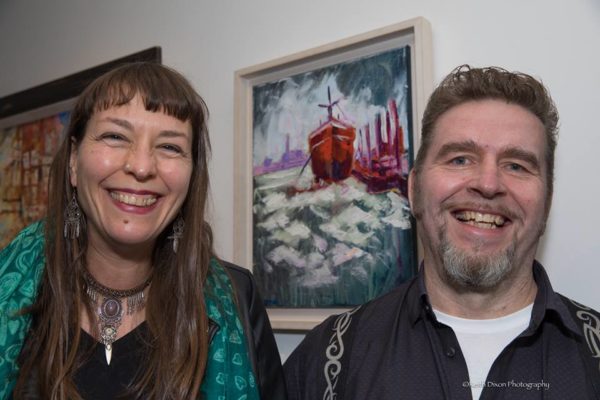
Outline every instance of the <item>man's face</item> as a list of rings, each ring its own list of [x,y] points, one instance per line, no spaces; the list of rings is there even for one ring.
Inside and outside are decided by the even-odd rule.
[[[418,232],[423,244],[426,265],[433,264],[442,279],[454,287],[482,291],[492,288],[517,269],[531,267],[539,239],[544,230],[546,217],[547,176],[545,154],[546,140],[542,123],[536,116],[523,107],[498,100],[470,101],[454,107],[440,116],[434,128],[432,142],[419,173],[411,173],[409,195],[418,226]]]

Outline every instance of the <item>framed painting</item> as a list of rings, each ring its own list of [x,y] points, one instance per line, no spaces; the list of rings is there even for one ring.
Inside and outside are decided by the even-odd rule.
[[[235,74],[235,185],[234,262],[252,268],[274,328],[281,330],[308,330],[329,315],[378,297],[415,275],[418,260],[416,235],[407,200],[407,180],[417,144],[415,140],[426,97],[432,88],[430,26],[424,18],[417,18],[239,71]]]
[[[0,98],[0,249],[5,247],[22,228],[44,217],[47,203],[49,170],[54,156],[64,137],[64,132],[68,124],[71,110],[76,98],[87,85],[97,77],[121,64],[138,61],[161,62],[161,47],[153,47],[17,93]]]

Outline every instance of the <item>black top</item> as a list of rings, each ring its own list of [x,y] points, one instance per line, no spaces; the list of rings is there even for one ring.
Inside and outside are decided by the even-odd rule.
[[[266,310],[251,273],[248,270],[223,261],[224,266],[230,278],[235,292],[240,321],[246,336],[250,359],[260,392],[261,398],[267,400],[283,400],[287,398],[280,358]],[[104,347],[86,333],[82,333],[80,351],[89,354],[84,365],[75,374],[75,384],[85,400],[106,399],[113,399],[133,382],[137,381],[140,366],[145,366],[145,341],[141,339],[149,333],[146,322],[142,324],[114,343],[111,364],[107,366]],[[27,394],[27,399],[42,399],[38,392],[36,372],[30,378]],[[219,328],[215,323],[209,320],[209,342]]]
[[[310,332],[285,363],[284,368],[289,400],[324,399],[327,388],[335,388],[338,379],[343,376],[345,380],[343,399],[413,400],[472,399],[467,366],[457,339],[452,329],[436,320],[425,290],[423,267],[417,277],[386,295],[365,305],[353,315],[346,314],[345,318],[332,317]],[[560,295],[553,291],[543,267],[535,262],[533,272],[538,289],[529,326],[503,350],[493,363],[480,399],[484,400],[501,399],[511,400],[532,399],[558,400],[573,399],[581,400],[597,398],[594,391],[593,382],[597,381],[597,358],[590,369],[592,355],[587,346],[594,335],[586,328],[587,339],[582,334],[582,321],[575,320]],[[349,362],[340,364],[339,357],[345,357]]]
[[[106,364],[105,347],[82,329],[80,349],[86,355],[84,363],[77,371],[75,377],[75,383],[80,394],[85,400],[112,400],[127,394],[127,390],[143,372],[142,368],[146,364],[144,355],[148,354],[147,347],[147,342],[143,340],[145,334],[147,338],[148,329],[145,321],[124,336],[113,342],[112,356],[110,365]]]

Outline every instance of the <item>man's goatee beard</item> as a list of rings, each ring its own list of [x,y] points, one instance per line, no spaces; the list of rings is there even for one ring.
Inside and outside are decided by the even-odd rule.
[[[445,233],[441,233],[441,253],[443,269],[443,276],[450,285],[460,290],[480,292],[485,292],[494,288],[508,276],[514,270],[514,259],[516,247],[515,241],[511,242],[510,246],[506,249],[490,255],[477,255],[478,251],[484,243],[474,243],[472,254],[457,248],[449,241]]]

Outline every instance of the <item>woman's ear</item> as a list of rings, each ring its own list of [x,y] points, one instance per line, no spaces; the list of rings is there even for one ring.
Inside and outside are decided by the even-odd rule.
[[[77,187],[77,145],[75,140],[72,136],[71,141],[71,148],[69,162],[69,166],[70,182],[72,187]]]

